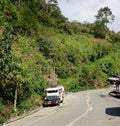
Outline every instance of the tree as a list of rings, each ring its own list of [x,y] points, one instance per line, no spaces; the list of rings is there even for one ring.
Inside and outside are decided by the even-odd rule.
[[[96,18],[96,22],[98,22],[103,25],[106,26],[107,26],[108,23],[112,23],[114,21],[114,17],[115,17],[112,13],[112,11],[107,7],[103,7],[105,8],[101,8],[98,12],[99,13],[95,16]]]
[[[9,26],[4,27],[4,29],[1,34],[0,37],[0,98],[2,98],[4,99],[4,103],[9,103],[7,104],[13,103],[14,105],[14,110],[16,110],[16,106],[18,103],[19,102],[27,98],[31,93],[31,89],[32,91],[30,84],[31,86],[31,79],[28,72],[26,72],[26,70],[23,66],[21,58],[14,54],[12,50],[12,47],[15,42],[18,42],[17,34],[14,33],[14,29],[13,25],[9,25]],[[23,93],[26,92],[25,94]]]
[[[15,40],[17,42],[19,41],[14,39],[17,37],[14,35],[13,34],[13,27],[8,26],[10,27],[8,28],[6,28],[0,37],[0,97],[4,98],[4,101],[9,103],[13,103],[14,105],[14,109],[16,112],[16,106],[18,103],[19,102],[25,99],[30,96],[32,90],[30,84],[31,86],[31,79],[28,72],[26,72],[26,70],[23,66],[21,58],[17,57],[12,51],[12,46]],[[24,93],[25,92],[27,93]]]
[[[101,8],[98,12],[99,13],[95,16],[96,18],[95,23],[95,27],[94,31],[95,37],[97,37],[106,38],[107,36],[106,35],[108,34],[106,34],[109,29],[108,29],[107,25],[108,23],[112,23],[113,22],[115,17],[112,13],[112,11],[107,7],[103,7],[105,8]]]

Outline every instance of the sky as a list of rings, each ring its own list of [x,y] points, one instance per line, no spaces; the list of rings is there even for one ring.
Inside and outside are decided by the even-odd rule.
[[[108,28],[109,26],[110,30],[114,30],[115,32],[119,32],[120,30],[120,0],[58,0],[58,5],[63,15],[67,18],[68,18],[69,21],[78,21],[82,23],[86,22],[93,23],[95,20],[95,15],[97,15],[99,9],[105,7],[109,7],[113,14],[114,16],[115,14],[115,19],[113,23],[108,25]]]

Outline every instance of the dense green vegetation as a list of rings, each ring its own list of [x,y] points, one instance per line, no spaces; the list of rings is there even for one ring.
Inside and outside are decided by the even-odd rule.
[[[1,0],[0,3],[0,123],[2,123],[11,117],[17,116],[42,104],[42,99],[44,95],[44,89],[51,84],[47,81],[47,77],[52,74],[57,75],[58,79],[58,83],[63,84],[66,91],[77,91],[96,88],[100,88],[104,87],[108,85],[107,78],[113,75],[120,74],[120,60],[118,60],[120,57],[120,33],[115,33],[114,31],[110,31],[104,23],[99,31],[97,28],[97,36],[96,33],[97,23],[96,22],[92,24],[86,23],[83,24],[79,22],[69,22],[62,14],[58,6],[56,0],[49,0],[47,4],[44,0]],[[103,31],[105,27],[107,30]],[[55,73],[51,72],[54,71]]]

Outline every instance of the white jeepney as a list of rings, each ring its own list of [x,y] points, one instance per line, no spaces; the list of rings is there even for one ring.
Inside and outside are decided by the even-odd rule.
[[[45,88],[46,97],[51,96],[59,96],[60,100],[60,102],[63,102],[64,96],[64,87],[61,85],[54,85],[56,86],[52,86],[46,89]]]

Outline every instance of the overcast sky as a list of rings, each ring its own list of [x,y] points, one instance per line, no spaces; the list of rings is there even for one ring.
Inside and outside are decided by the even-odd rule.
[[[87,22],[91,23],[95,21],[95,15],[97,15],[99,9],[103,7],[107,7],[106,6],[110,8],[113,14],[114,16],[115,14],[115,21],[111,24],[109,26],[110,29],[116,31],[116,32],[120,31],[120,0],[58,0],[58,6],[59,6],[61,10],[63,15],[69,19],[71,21],[75,20],[83,23],[83,22],[87,21]]]

